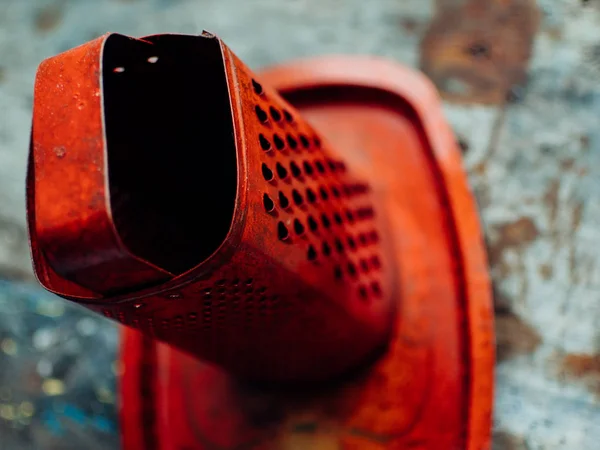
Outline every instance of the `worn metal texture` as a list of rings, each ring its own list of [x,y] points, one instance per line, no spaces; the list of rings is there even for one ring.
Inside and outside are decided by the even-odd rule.
[[[375,176],[349,170],[346,162],[353,147],[335,148],[334,143],[320,136],[296,109],[246,67],[220,39],[207,33],[200,35],[156,35],[134,40],[119,34],[108,34],[42,63],[36,80],[30,172],[28,179],[28,212],[36,275],[45,288],[245,378],[270,382],[318,381],[342,374],[370,357],[387,342],[391,333],[399,281],[388,222],[393,221],[392,207],[383,201],[397,192],[392,187],[375,185]]]
[[[510,63],[526,65],[526,80],[515,74],[516,84],[507,85],[508,96],[489,95],[483,100],[467,96],[464,81],[442,77],[437,87],[463,95],[446,104],[446,113],[465,152],[466,164],[478,200],[492,255],[492,274],[496,284],[498,348],[501,356],[497,368],[495,449],[595,449],[600,439],[600,402],[599,262],[595,248],[598,241],[600,136],[596,122],[600,112],[600,3],[596,0],[539,0],[537,7],[540,22],[532,33],[532,54],[513,58]],[[420,64],[431,21],[445,7],[460,8],[462,1],[446,1],[272,0],[240,1],[228,0],[181,1],[4,0],[0,1],[0,266],[5,277],[31,279],[24,224],[24,177],[30,128],[33,79],[39,61],[112,30],[133,35],[172,31],[198,33],[204,28],[217,32],[254,68],[300,56],[333,53],[369,53],[387,56],[414,67]],[[39,428],[16,424],[6,406],[0,421],[3,448],[40,448]],[[114,448],[117,437],[97,439],[83,421],[65,421],[75,431],[55,437],[62,443],[49,448],[83,448]],[[0,315],[4,354],[15,359],[13,344],[31,346],[28,335],[19,333],[8,314]],[[48,325],[52,330],[71,329],[74,318],[55,318]],[[486,66],[487,47],[478,43],[467,50]],[[499,33],[491,48],[504,51],[516,45]],[[49,409],[46,393],[25,393],[27,399],[39,399],[43,405],[36,413]],[[81,406],[88,400],[77,398],[67,379],[64,394]],[[1,288],[12,299],[20,298],[14,288]],[[521,42],[530,42],[528,33],[514,32]],[[58,333],[56,345],[64,345],[66,340]],[[112,334],[114,330],[103,323],[101,329]],[[34,312],[36,300],[25,307]],[[22,389],[16,378],[11,388]]]

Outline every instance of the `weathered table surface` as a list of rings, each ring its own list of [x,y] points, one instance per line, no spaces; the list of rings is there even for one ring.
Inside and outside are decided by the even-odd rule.
[[[486,229],[496,293],[498,360],[494,444],[496,449],[597,449],[600,437],[600,244],[600,0],[487,0],[115,0],[0,0],[0,276],[14,281],[0,283],[0,449],[116,448],[118,442],[114,391],[117,332],[114,326],[33,287],[24,222],[24,174],[30,127],[33,78],[39,61],[111,30],[133,35],[167,32],[197,33],[205,28],[217,33],[253,68],[298,57],[334,53],[367,53],[385,56],[425,70],[444,93],[446,113],[465,152],[465,161]]]

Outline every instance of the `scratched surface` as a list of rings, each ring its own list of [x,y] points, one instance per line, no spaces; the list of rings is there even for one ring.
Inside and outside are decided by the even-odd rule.
[[[32,87],[36,66],[42,59],[110,31],[139,35],[172,31],[195,34],[205,28],[217,33],[253,68],[297,57],[331,53],[368,53],[386,56],[426,71],[444,93],[446,113],[465,152],[465,161],[485,226],[495,286],[499,359],[498,363],[494,450],[597,449],[600,438],[600,259],[598,255],[600,209],[600,0],[586,0],[359,0],[0,0],[0,276],[14,281],[0,284],[0,449],[79,448],[114,449],[118,444],[114,391],[115,381],[116,331],[113,326],[32,287],[24,223],[24,176],[31,115]]]

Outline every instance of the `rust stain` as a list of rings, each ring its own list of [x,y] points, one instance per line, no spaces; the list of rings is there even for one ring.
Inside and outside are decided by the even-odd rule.
[[[538,332],[532,327],[526,323],[512,311],[508,310],[497,312],[495,320],[496,332],[497,360],[500,362],[522,355],[533,353],[541,343],[541,338]]]
[[[460,2],[453,0],[438,0],[436,14],[421,43],[421,68],[435,83],[446,99],[462,103],[505,104],[515,91],[526,83],[528,62],[531,56],[534,38],[539,26],[540,13],[535,0],[464,0]]]
[[[559,365],[560,375],[569,377],[570,379],[582,381],[596,397],[600,399],[600,353],[591,354],[583,353],[570,353],[563,356],[559,361]]]
[[[539,266],[539,271],[540,275],[544,280],[548,280],[552,279],[554,272],[553,267],[549,264],[543,264]]]
[[[563,38],[563,33],[562,28],[561,28],[557,26],[551,26],[553,27],[549,27],[544,30],[546,35],[551,39],[555,41],[558,41]]]
[[[529,282],[522,253],[522,249],[537,239],[539,235],[539,231],[534,221],[528,217],[522,217],[513,222],[505,223],[492,228],[492,234],[495,238],[488,251],[490,265],[495,275],[504,278],[515,272],[520,278],[519,297],[522,301],[526,298],[529,288]],[[507,249],[517,250],[517,263],[511,266],[505,259],[504,254]]]
[[[493,437],[492,450],[529,450],[526,442],[524,438],[506,431],[498,431],[493,433]]]
[[[52,5],[42,9],[36,16],[34,23],[36,29],[41,32],[47,32],[51,31],[57,27],[61,23],[62,19],[62,8],[57,5]]]
[[[400,22],[400,24],[405,31],[411,34],[413,34],[418,31],[419,27],[419,22],[412,18],[402,18]]]
[[[575,241],[575,234],[580,227],[583,216],[583,205],[581,202],[577,202],[573,210],[570,234],[570,240],[568,261],[569,271],[570,278],[572,283],[578,283],[580,280],[577,271],[578,264],[578,260],[576,252]]]
[[[559,179],[554,179],[551,183],[549,187],[544,196],[543,200],[548,209],[549,213],[549,231],[552,242],[556,242],[558,235],[556,223],[558,213],[559,201],[559,194],[561,183]]]
[[[497,237],[489,249],[490,265],[494,267],[502,264],[504,251],[509,248],[518,249],[534,241],[539,235],[539,231],[534,221],[528,217],[521,217],[515,221],[500,225],[493,228],[494,233]]]
[[[561,161],[560,165],[563,170],[570,170],[574,167],[575,163],[575,159],[573,158],[568,158]]]
[[[573,213],[573,218],[572,223],[573,231],[575,231],[579,229],[583,216],[583,211],[584,207],[582,203],[578,202],[575,207]]]

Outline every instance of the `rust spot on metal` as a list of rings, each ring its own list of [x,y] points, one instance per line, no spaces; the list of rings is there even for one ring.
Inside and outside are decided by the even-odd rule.
[[[553,40],[555,41],[559,41],[563,37],[563,33],[562,28],[555,26],[551,26],[553,27],[549,27],[544,30],[545,34]]]
[[[498,267],[505,275],[509,269],[504,266],[503,255],[505,250],[510,248],[517,249],[533,242],[539,236],[539,231],[534,221],[528,217],[523,217],[513,222],[503,224],[498,226],[493,229],[493,234],[497,235],[489,250],[490,265],[494,268]]]
[[[572,226],[574,231],[578,229],[580,227],[583,215],[583,211],[584,207],[582,203],[578,202],[575,206],[573,212],[572,222]]]
[[[41,32],[48,32],[58,27],[62,20],[62,16],[63,12],[59,6],[55,5],[51,5],[43,9],[36,15],[34,23],[36,29]]]
[[[539,10],[534,0],[467,0],[459,4],[452,0],[438,0],[436,15],[421,43],[421,68],[435,83],[446,99],[462,103],[504,104],[514,91],[526,83],[527,68],[539,22]]]
[[[539,273],[541,277],[545,280],[549,280],[552,279],[554,272],[553,267],[549,264],[543,264],[539,266]]]
[[[517,248],[535,241],[539,234],[538,228],[533,220],[528,217],[522,217],[513,222],[504,224],[497,228],[500,238],[500,242],[504,248],[511,247],[517,247]]]
[[[515,357],[521,355],[532,353],[536,350],[541,343],[541,338],[538,332],[532,327],[526,323],[512,311],[504,309],[501,313],[497,311],[495,322],[496,328],[497,361],[501,362]]]
[[[64,146],[58,146],[54,148],[54,152],[57,157],[61,159],[65,157],[66,153],[66,150]]]
[[[544,202],[548,208],[549,214],[549,225],[550,235],[554,241],[557,235],[556,222],[558,212],[559,196],[560,186],[561,184],[559,179],[554,179],[551,183],[549,187],[544,196]]]
[[[587,354],[567,354],[562,361],[563,368],[571,375],[577,378],[593,375],[600,376],[600,354]]]
[[[571,379],[582,381],[594,395],[600,398],[600,353],[589,354],[585,353],[569,353],[560,358],[559,365],[560,375],[568,377]]]
[[[575,163],[575,159],[573,158],[568,158],[561,161],[560,165],[563,170],[570,170],[574,167]]]
[[[493,434],[493,441],[492,450],[530,450],[524,438],[520,436],[504,431],[498,431]]]
[[[583,150],[589,150],[590,146],[590,139],[588,135],[581,135],[579,139]]]

